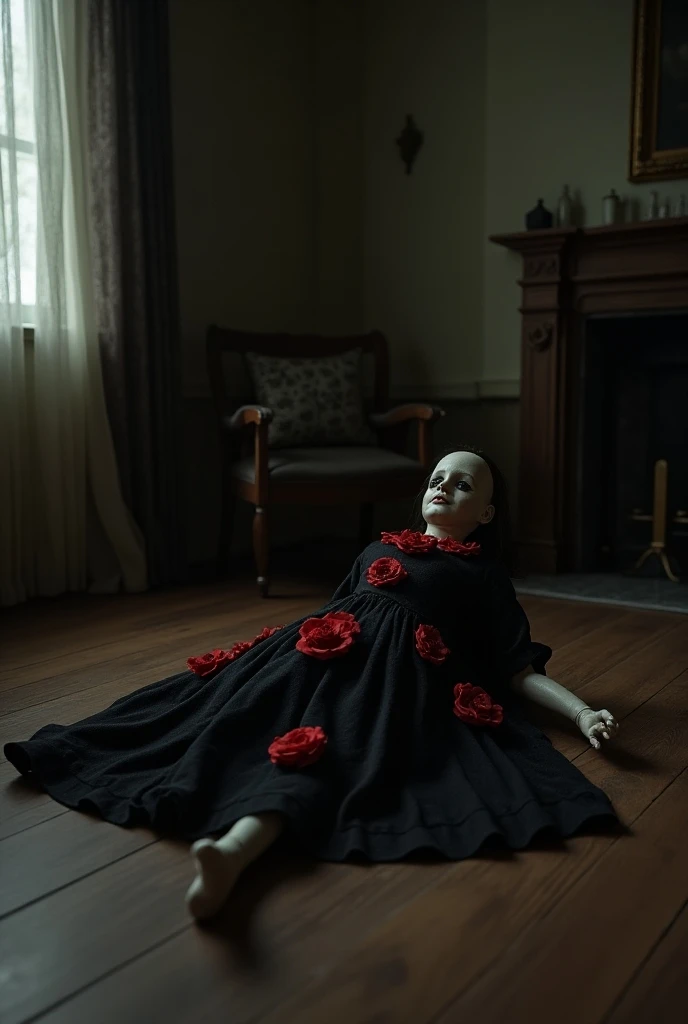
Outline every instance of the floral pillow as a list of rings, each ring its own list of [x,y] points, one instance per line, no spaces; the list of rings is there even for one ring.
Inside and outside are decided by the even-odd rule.
[[[320,357],[277,357],[248,352],[245,357],[257,402],[270,408],[274,415],[268,429],[268,441],[272,447],[341,445],[348,444],[377,444],[376,435],[367,424],[363,403],[361,375],[362,349],[352,349],[336,356]]]

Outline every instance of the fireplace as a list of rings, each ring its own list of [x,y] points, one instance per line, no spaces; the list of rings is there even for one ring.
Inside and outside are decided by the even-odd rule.
[[[688,217],[589,229],[552,229],[491,237],[492,241],[522,254],[522,359],[518,531],[520,562],[525,571],[539,573],[628,568],[651,538],[652,498],[653,464],[666,458],[668,470],[667,519],[671,545],[688,573],[687,526],[682,521],[687,502],[688,429],[681,415],[688,407],[686,368],[688,345]]]
[[[579,572],[624,571],[635,566],[651,542],[655,477],[665,509],[663,529],[670,573],[679,565],[688,571],[688,312],[614,316],[592,316],[586,319],[581,364],[581,407],[576,475],[573,568]],[[664,576],[667,571],[656,556],[646,568]],[[658,462],[666,463],[655,472]]]

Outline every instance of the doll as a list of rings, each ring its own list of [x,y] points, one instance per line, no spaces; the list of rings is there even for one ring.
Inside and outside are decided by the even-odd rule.
[[[343,861],[358,855],[370,861],[392,861],[424,849],[454,860],[473,856],[489,840],[522,850],[542,830],[566,838],[593,822],[619,826],[612,804],[523,714],[524,698],[568,716],[597,750],[617,732],[617,722],[607,709],[595,710],[544,673],[551,649],[531,640],[528,620],[516,597],[508,569],[508,510],[502,476],[488,457],[468,448],[450,452],[438,462],[420,496],[423,529],[384,533],[360,554],[326,607],[287,626],[266,627],[256,638],[189,659],[187,670],[118,699],[111,707],[72,726],[46,725],[29,740],[5,745],[7,759],[68,807],[94,812],[121,826],[146,825],[159,833],[190,839],[195,875],[186,896],[190,913],[199,921],[213,916],[225,902],[242,870],[276,840],[322,860]]]

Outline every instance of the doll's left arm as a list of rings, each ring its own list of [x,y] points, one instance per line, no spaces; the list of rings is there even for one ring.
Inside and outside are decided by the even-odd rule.
[[[595,711],[573,693],[552,679],[534,671],[531,665],[511,678],[511,686],[519,694],[546,708],[560,712],[573,721],[595,749],[601,749],[601,741],[611,739],[618,730],[618,724],[611,713],[605,709]]]

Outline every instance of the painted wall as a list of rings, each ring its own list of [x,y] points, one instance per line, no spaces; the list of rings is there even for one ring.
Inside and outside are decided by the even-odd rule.
[[[312,246],[315,170],[312,153],[310,46],[308,0],[171,0],[171,59],[181,323],[185,360],[186,395],[207,394],[204,359],[205,330],[213,322],[255,329],[298,328],[308,325],[315,285]]]
[[[482,250],[483,236],[485,119],[484,115],[486,10],[483,4],[468,0],[369,0],[365,6],[364,38],[365,56],[364,108],[365,224],[365,322],[386,332],[392,349],[392,379],[399,395],[471,396],[482,367]],[[426,136],[411,175],[407,177],[395,143],[409,113]]]
[[[364,228],[363,217],[364,189],[363,91],[364,87],[363,0],[314,0],[311,4],[311,41],[312,53],[313,149],[315,165],[314,222],[313,252],[316,283],[313,318],[315,328],[324,333],[357,333],[363,328]]]

